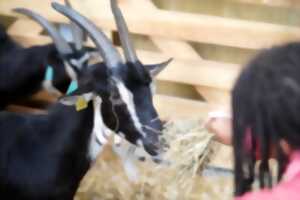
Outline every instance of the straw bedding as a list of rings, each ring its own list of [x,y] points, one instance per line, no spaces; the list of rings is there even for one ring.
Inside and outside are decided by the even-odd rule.
[[[122,166],[122,162],[117,155],[113,153],[111,145],[106,146],[94,165],[83,180],[77,193],[76,200],[157,200],[165,200],[204,199],[223,200],[232,199],[232,176],[206,175],[202,175],[202,171],[207,168],[207,164],[218,146],[212,139],[212,135],[208,133],[205,129],[201,127],[199,120],[187,121],[177,121],[168,123],[164,132],[164,139],[169,147],[163,158],[171,162],[168,164],[160,165],[156,164],[149,160],[144,162],[136,161],[137,168],[139,169],[139,181],[136,183],[131,182],[127,177]]]

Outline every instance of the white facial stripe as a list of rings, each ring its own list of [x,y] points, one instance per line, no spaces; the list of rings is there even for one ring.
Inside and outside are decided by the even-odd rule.
[[[62,94],[59,90],[54,87],[51,80],[44,80],[42,83],[43,89],[44,89],[50,93],[55,96],[61,96]]]
[[[129,112],[136,129],[141,133],[143,137],[146,137],[146,135],[143,130],[142,128],[142,124],[141,124],[137,115],[136,112],[133,99],[133,95],[125,86],[122,82],[117,80],[116,83],[116,85],[118,89],[120,96],[122,100],[125,104]]]

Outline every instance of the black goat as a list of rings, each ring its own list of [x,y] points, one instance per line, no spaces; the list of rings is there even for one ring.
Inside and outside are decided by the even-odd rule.
[[[49,110],[50,114],[41,116],[27,115],[20,115],[4,112],[0,113],[0,127],[1,131],[0,138],[0,195],[6,199],[31,200],[70,200],[72,199],[80,181],[88,169],[90,161],[86,154],[88,150],[90,141],[93,123],[93,105],[89,103],[87,109],[77,112],[74,108],[57,103],[53,108]]]
[[[16,9],[17,12],[27,15],[42,25],[49,34],[53,40],[54,44],[35,46],[28,48],[23,48],[17,44],[8,36],[3,27],[0,27],[0,39],[1,43],[0,48],[0,93],[1,97],[0,104],[0,108],[4,107],[9,103],[15,102],[21,98],[27,97],[33,94],[43,87],[54,94],[60,94],[66,92],[70,83],[71,79],[76,79],[76,73],[78,69],[86,65],[89,57],[88,52],[93,50],[90,48],[86,48],[82,46],[82,38],[80,38],[82,34],[78,27],[73,26],[74,33],[73,35],[75,44],[68,44],[62,36],[56,32],[56,28],[40,15],[26,9]]]
[[[102,113],[105,124],[111,129],[122,135],[133,144],[141,146],[142,144],[146,151],[153,156],[159,153],[160,147],[159,136],[162,130],[162,124],[153,105],[153,95],[151,90],[152,86],[152,78],[156,75],[168,65],[171,59],[163,63],[154,65],[143,65],[138,59],[135,51],[129,37],[128,29],[122,14],[115,0],[111,0],[112,11],[114,15],[126,60],[126,63],[123,62],[119,53],[113,46],[103,33],[90,21],[86,18],[73,10],[55,3],[52,4],[55,9],[69,18],[88,33],[101,53],[106,65],[107,71],[104,78],[108,80],[105,87],[108,91],[101,96],[103,102]],[[104,49],[110,52],[104,55]]]
[[[0,197],[7,199],[30,200],[72,200],[80,181],[88,169],[93,158],[100,151],[101,147],[97,142],[96,133],[106,128],[102,123],[100,111],[101,101],[100,94],[107,92],[107,88],[104,88],[106,79],[101,76],[106,71],[104,67],[99,69],[95,66],[89,69],[82,69],[78,82],[78,88],[72,96],[63,97],[61,100],[50,107],[47,115],[40,115],[20,114],[5,112],[0,112]],[[86,87],[92,85],[91,91],[87,91]],[[93,127],[97,128],[100,124],[100,130],[93,129]]]

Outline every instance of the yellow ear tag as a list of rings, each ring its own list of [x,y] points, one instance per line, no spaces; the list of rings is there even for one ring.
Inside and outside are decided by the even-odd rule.
[[[76,103],[76,111],[80,111],[86,109],[88,106],[88,104],[86,100],[84,99],[86,98],[80,97],[79,97]]]

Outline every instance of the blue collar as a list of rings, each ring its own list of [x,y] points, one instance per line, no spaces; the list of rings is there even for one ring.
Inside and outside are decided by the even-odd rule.
[[[50,65],[48,65],[46,69],[45,75],[44,79],[47,81],[53,81],[54,74],[54,70],[52,66]]]
[[[78,89],[78,85],[77,81],[75,81],[73,80],[70,84],[66,94],[68,95],[72,93]]]
[[[50,65],[48,65],[46,69],[44,80],[47,81],[51,82],[52,83],[54,76],[54,70],[52,66]],[[78,85],[77,81],[75,81],[73,80],[70,84],[69,86],[66,94],[68,95],[77,90],[78,89]]]

